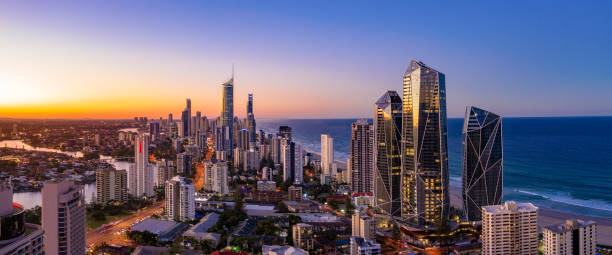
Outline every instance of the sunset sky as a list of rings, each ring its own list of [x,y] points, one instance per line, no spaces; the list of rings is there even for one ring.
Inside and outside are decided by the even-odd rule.
[[[612,115],[612,1],[509,1],[503,4],[496,1],[434,1],[303,1],[5,1],[0,6],[0,118],[130,118],[138,115],[156,118],[172,113],[178,116],[187,96],[192,99],[193,108],[210,117],[219,116],[220,85],[232,76],[232,63],[236,63],[235,115],[245,116],[247,93],[253,92],[256,118],[352,118],[373,116],[373,102],[387,90],[401,91],[402,75],[411,58],[418,59],[446,74],[448,117],[462,117],[466,105],[476,105],[505,116]]]

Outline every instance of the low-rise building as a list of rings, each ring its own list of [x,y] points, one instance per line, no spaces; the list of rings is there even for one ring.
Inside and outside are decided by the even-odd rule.
[[[354,236],[353,235],[350,239],[351,255],[380,255],[381,253],[381,245],[373,241],[363,239],[362,237]]]
[[[314,250],[314,233],[313,226],[305,223],[299,223],[292,226],[293,241],[294,245],[298,248],[306,250]]]

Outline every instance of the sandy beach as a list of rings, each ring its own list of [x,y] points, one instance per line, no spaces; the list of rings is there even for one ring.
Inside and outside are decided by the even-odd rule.
[[[562,223],[569,219],[574,219],[591,220],[597,223],[598,244],[612,246],[612,219],[585,216],[562,212],[544,208],[539,208],[538,213],[538,223],[541,232],[541,227]],[[463,206],[460,187],[452,186],[450,188],[450,195],[451,205],[457,208],[462,208]],[[346,169],[346,162],[337,161],[337,160],[335,161],[339,168]],[[320,155],[318,152],[306,151],[311,153],[315,159],[320,160]]]
[[[538,213],[538,223],[541,232],[541,227],[546,226],[563,223],[568,219],[578,219],[595,221],[597,225],[598,244],[612,246],[612,219],[601,218],[577,215],[544,208],[539,208]],[[461,188],[450,186],[451,195],[450,200],[453,207],[462,208]]]

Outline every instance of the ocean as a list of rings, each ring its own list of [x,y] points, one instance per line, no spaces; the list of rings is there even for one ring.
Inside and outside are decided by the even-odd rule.
[[[504,168],[504,200],[511,200],[523,202],[531,202],[540,207],[582,215],[607,218],[612,218],[612,154],[612,117],[541,117],[537,118],[503,118]],[[280,125],[292,126],[294,140],[299,143],[307,150],[318,152],[320,148],[320,135],[324,133],[329,134],[334,138],[335,158],[344,162],[349,155],[350,125],[355,119],[257,119],[258,128],[268,133],[277,131]],[[450,181],[452,186],[460,187],[462,167],[462,118],[449,118],[448,123],[448,138]]]

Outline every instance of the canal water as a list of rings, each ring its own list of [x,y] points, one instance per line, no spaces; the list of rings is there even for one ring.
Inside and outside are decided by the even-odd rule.
[[[0,147],[21,149],[33,151],[52,152],[64,154],[72,157],[79,158],[84,155],[80,152],[68,152],[55,149],[36,147],[31,146],[25,143],[21,140],[5,140],[0,142]],[[20,204],[27,209],[37,206],[41,206],[42,197],[41,192],[21,192],[13,194],[13,202]],[[101,156],[101,159],[106,161],[117,169],[120,170],[128,170],[130,163],[126,161],[118,161],[109,156]],[[86,203],[91,203],[96,194],[96,189],[95,184],[88,184],[84,185],[84,192]]]

